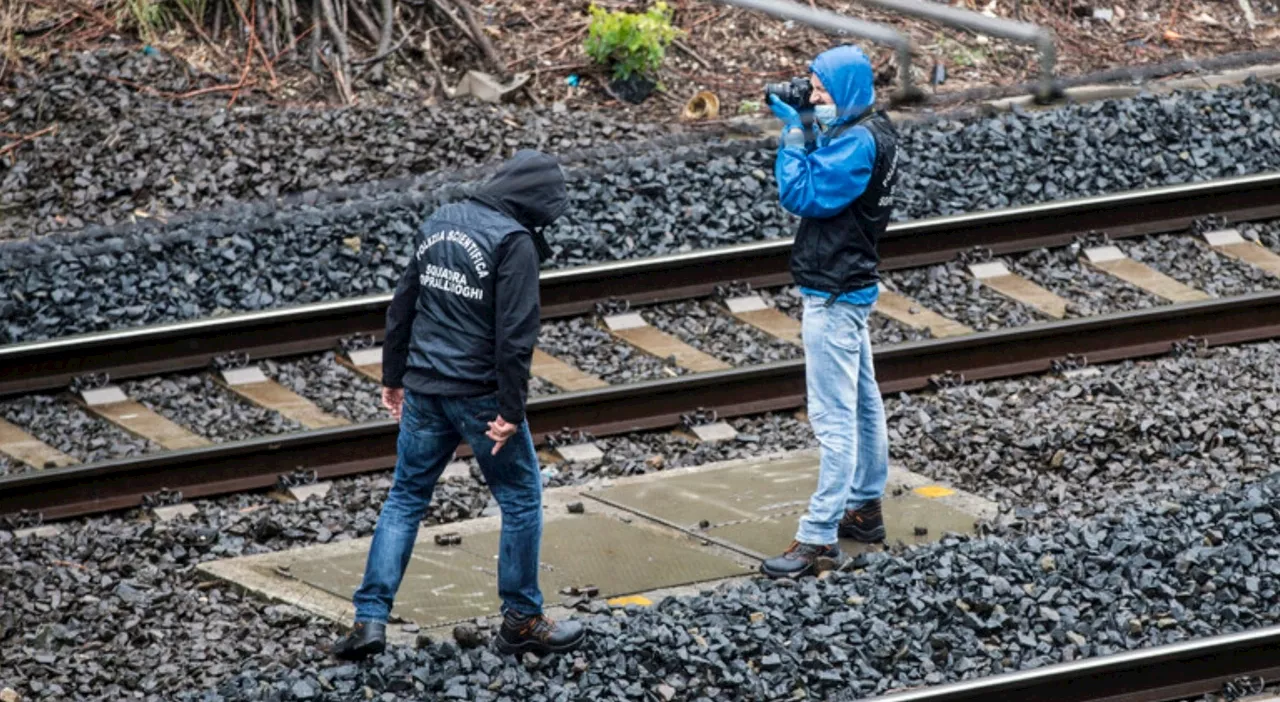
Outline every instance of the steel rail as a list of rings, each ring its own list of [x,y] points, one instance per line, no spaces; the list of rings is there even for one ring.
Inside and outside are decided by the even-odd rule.
[[[196,498],[273,486],[279,477],[303,468],[328,478],[393,467],[395,460],[396,422],[385,420],[356,425],[86,465],[36,471],[0,478],[0,515],[33,509],[50,519],[137,506],[147,494],[169,489]],[[874,350],[878,378],[885,393],[927,388],[939,376],[957,374],[966,380],[993,379],[1049,370],[1060,359],[1079,355],[1094,363],[1159,355],[1193,336],[1212,346],[1280,337],[1280,291],[1157,308],[886,347]],[[601,436],[678,426],[684,414],[707,408],[727,417],[802,407],[805,394],[805,362],[796,360],[531,399],[526,415],[537,438],[570,427]]]
[[[1258,677],[1273,683],[1280,676],[1280,626],[1194,640],[949,684],[874,697],[872,702],[985,702],[989,700],[1025,700],[1039,702],[1170,702],[1222,691],[1225,684],[1241,677]]]
[[[216,356],[238,351],[259,358],[332,350],[343,337],[361,334],[382,338],[388,294],[374,296],[163,325],[81,335],[0,347],[0,396],[63,388],[77,375],[105,372],[118,379],[203,368]],[[1069,244],[1077,237],[1096,231],[1118,238],[1184,230],[1199,218],[1217,214],[1232,223],[1280,216],[1280,172],[893,224],[880,242],[883,271],[947,262],[976,247],[1004,254]],[[618,298],[640,306],[713,294],[717,287],[741,281],[759,287],[790,283],[789,258],[793,241],[785,239],[637,260],[603,263],[542,273],[541,296],[544,320],[591,312],[597,302]]]

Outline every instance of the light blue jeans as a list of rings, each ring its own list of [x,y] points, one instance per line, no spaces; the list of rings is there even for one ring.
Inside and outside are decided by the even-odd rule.
[[[820,446],[820,469],[818,486],[810,501],[807,514],[801,518],[795,539],[800,542],[823,545],[836,543],[838,526],[845,511],[882,497],[888,474],[888,449],[887,426],[883,403],[875,377],[867,321],[873,306],[836,302],[829,304],[822,298],[806,295],[802,329],[806,357],[807,413]]]
[[[398,457],[393,483],[375,528],[362,584],[353,597],[357,621],[386,622],[413,551],[418,530],[437,482],[462,439],[471,446],[489,488],[498,503],[502,514],[498,564],[498,588],[504,611],[512,610],[525,616],[542,613],[543,599],[538,583],[539,556],[542,527],[541,474],[528,424],[524,421],[496,457],[491,454],[494,443],[486,436],[487,424],[498,415],[496,393],[474,398],[425,396],[406,389],[397,447]]]

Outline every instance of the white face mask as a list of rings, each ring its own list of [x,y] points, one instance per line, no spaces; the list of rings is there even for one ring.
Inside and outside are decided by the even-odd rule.
[[[831,124],[837,117],[837,109],[835,105],[829,104],[821,104],[814,107],[814,118],[817,123],[825,127]]]

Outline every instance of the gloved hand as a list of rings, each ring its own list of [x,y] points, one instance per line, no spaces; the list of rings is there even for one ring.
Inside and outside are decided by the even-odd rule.
[[[791,128],[802,129],[802,121],[799,112],[793,107],[785,103],[776,95],[769,95],[769,106],[773,113],[783,123],[784,131]]]

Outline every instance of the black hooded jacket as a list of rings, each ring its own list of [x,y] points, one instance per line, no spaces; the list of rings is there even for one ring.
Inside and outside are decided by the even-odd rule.
[[[383,356],[383,385],[392,388],[406,387],[421,394],[452,396],[477,396],[496,391],[500,416],[510,423],[524,421],[530,365],[539,330],[539,262],[551,253],[539,230],[553,223],[568,206],[564,177],[555,157],[523,149],[504,165],[470,200],[441,206],[419,229],[410,261],[397,287],[388,314]]]

